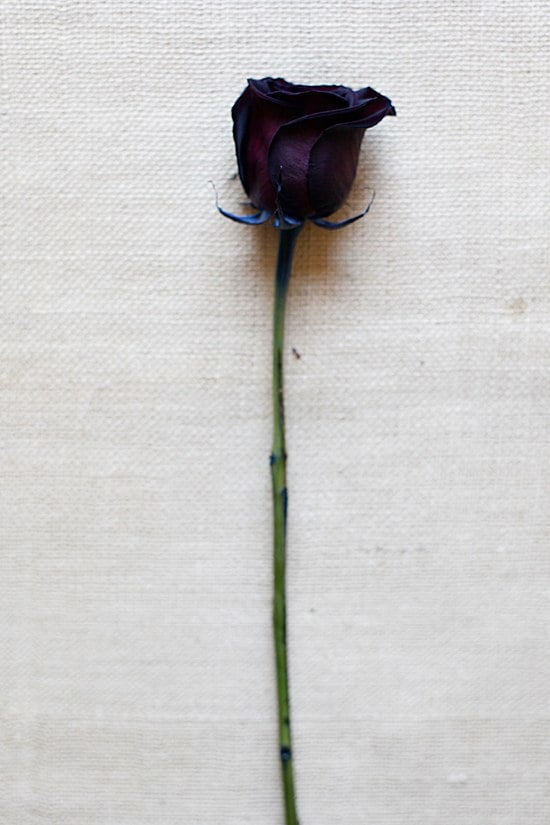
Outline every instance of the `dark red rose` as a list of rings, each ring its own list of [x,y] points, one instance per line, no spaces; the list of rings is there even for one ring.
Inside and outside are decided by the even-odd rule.
[[[277,213],[280,217],[300,222],[307,218],[321,219],[336,211],[345,201],[354,180],[364,131],[395,112],[390,100],[369,87],[356,91],[344,86],[309,86],[292,84],[282,79],[265,78],[260,80],[249,79],[247,87],[233,106],[234,135],[240,178],[252,204],[260,210],[262,218]]]

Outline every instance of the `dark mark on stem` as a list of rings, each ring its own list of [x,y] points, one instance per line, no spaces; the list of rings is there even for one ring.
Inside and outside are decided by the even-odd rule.
[[[292,759],[292,755],[291,748],[288,746],[281,746],[280,751],[280,757],[282,762],[287,762],[291,760]]]

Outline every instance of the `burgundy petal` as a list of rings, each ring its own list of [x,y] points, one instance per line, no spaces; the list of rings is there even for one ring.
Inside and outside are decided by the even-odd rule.
[[[279,203],[284,212],[297,218],[304,218],[314,213],[309,197],[307,178],[311,149],[319,137],[320,131],[317,118],[307,117],[281,127],[272,141],[269,154],[269,174],[273,186],[280,186]]]
[[[249,80],[250,108],[247,123],[247,140],[242,152],[242,164],[244,168],[245,189],[253,204],[258,208],[273,211],[275,207],[276,188],[269,174],[268,159],[271,142],[280,127],[292,120],[293,114],[289,107],[269,97],[260,82]]]
[[[282,91],[274,93],[272,97],[292,108],[296,117],[313,114],[319,114],[326,111],[333,111],[336,109],[345,109],[349,104],[342,96],[335,93],[317,90],[309,90],[302,92],[284,92]]]
[[[248,179],[246,171],[246,147],[251,105],[251,96],[249,88],[247,87],[232,107],[233,129],[233,135],[235,144],[239,175],[245,191],[248,193]]]
[[[365,129],[374,126],[388,114],[395,114],[391,102],[379,95],[376,99],[367,101],[360,116],[352,122],[332,125],[321,134],[311,150],[307,177],[310,203],[317,217],[326,217],[339,208],[345,200],[355,179],[361,144]]]
[[[336,126],[324,132],[311,149],[307,176],[309,196],[313,211],[317,217],[325,217],[336,211],[344,202],[355,179],[361,144],[365,128],[352,125]]]
[[[281,185],[280,204],[285,212],[301,218],[313,215],[326,216],[339,207],[349,192],[355,176],[363,130],[374,125],[386,115],[391,104],[386,98],[374,92],[374,96],[368,95],[366,100],[346,109],[331,110],[302,117],[281,126],[273,137],[269,151],[269,173],[273,187]],[[319,142],[320,148],[311,162],[310,155]],[[326,146],[322,142],[325,134],[328,135]],[[333,136],[329,135],[333,129],[337,133]]]

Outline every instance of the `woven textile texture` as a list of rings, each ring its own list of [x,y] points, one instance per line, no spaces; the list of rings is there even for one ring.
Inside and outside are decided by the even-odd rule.
[[[293,82],[372,86],[393,100],[398,113],[365,134],[359,174],[347,209],[358,211],[376,189],[370,215],[339,233],[308,227],[300,237],[289,297],[286,360],[290,506],[288,572],[290,670],[300,825],[546,825],[550,820],[550,274],[548,266],[548,136],[550,31],[544,1],[350,0],[254,3],[239,0],[54,0],[3,0],[1,11],[1,265],[0,706],[0,823],[10,825],[282,825],[271,624],[270,356],[275,229],[241,227],[217,215],[212,180],[226,209],[241,209],[229,109],[249,77],[282,76]]]

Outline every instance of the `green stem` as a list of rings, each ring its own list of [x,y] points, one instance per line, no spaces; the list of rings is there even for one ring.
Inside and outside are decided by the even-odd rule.
[[[274,578],[273,623],[275,647],[278,711],[279,744],[285,811],[285,825],[298,825],[294,785],[287,654],[285,573],[286,569],[286,533],[288,496],[286,481],[286,457],[283,382],[283,356],[285,305],[295,243],[300,227],[293,229],[280,230],[277,264],[273,324],[273,445],[271,459],[274,531]]]

